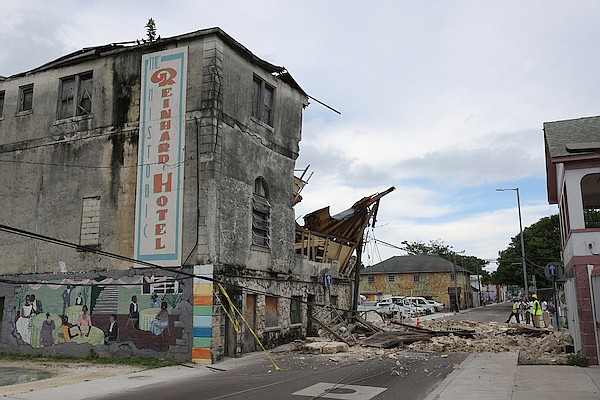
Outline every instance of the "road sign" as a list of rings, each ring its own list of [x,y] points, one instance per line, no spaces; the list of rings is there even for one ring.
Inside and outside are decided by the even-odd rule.
[[[549,263],[545,266],[544,271],[545,275],[547,279],[555,278],[559,276],[559,268],[560,268],[557,264],[553,263]]]
[[[332,285],[333,281],[332,276],[328,274],[327,273],[324,277],[324,283],[326,288],[328,288]]]

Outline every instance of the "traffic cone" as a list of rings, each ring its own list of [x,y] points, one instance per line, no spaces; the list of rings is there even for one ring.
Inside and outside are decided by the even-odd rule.
[[[417,313],[416,327],[420,327],[420,325],[419,314]]]

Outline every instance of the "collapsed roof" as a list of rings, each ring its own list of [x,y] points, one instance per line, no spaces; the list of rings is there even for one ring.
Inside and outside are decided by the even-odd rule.
[[[340,263],[339,269],[342,276],[349,276],[353,269],[349,262],[352,254],[363,236],[365,230],[371,220],[371,225],[375,224],[380,199],[394,190],[393,186],[385,191],[365,197],[358,201],[350,208],[338,214],[331,216],[328,206],[308,214],[304,218],[304,227],[297,226],[295,248],[297,253],[306,256],[312,261],[323,262],[330,262],[336,260]]]

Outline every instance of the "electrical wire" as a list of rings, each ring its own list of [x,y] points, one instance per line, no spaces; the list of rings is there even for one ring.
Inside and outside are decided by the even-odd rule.
[[[165,267],[145,261],[139,260],[113,253],[89,247],[76,244],[59,239],[31,232],[2,224],[0,224],[0,231],[17,235],[77,250],[77,251],[91,253],[110,258],[140,265],[147,267],[171,272],[175,272],[174,267]],[[184,271],[180,269],[176,272],[187,279],[192,278],[197,278],[209,281],[213,283],[222,284],[239,290],[245,292],[286,299],[297,301],[305,304],[319,306],[324,306],[325,304],[310,302],[295,297],[279,295],[256,289],[251,289],[246,286],[223,281],[210,277],[199,275]],[[29,280],[23,281],[21,280],[0,278],[0,282],[11,284],[47,284],[68,285],[66,284],[35,280]],[[90,286],[88,285],[74,285],[77,286]],[[180,268],[185,267],[181,264]]]

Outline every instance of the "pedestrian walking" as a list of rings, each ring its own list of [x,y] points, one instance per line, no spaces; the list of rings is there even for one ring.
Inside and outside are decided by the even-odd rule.
[[[519,308],[520,304],[518,300],[516,298],[513,303],[512,310],[512,311],[506,322],[507,323],[509,323],[513,316],[515,317],[517,323],[519,323],[520,322],[519,317]]]

